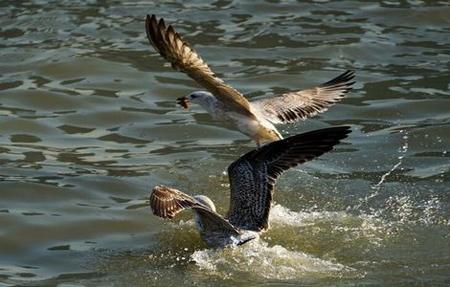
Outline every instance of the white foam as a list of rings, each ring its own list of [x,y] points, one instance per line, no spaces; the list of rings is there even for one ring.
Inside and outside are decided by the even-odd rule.
[[[195,251],[191,256],[191,258],[202,272],[206,272],[210,275],[218,276],[224,279],[238,276],[244,273],[248,276],[255,276],[255,279],[259,278],[285,280],[300,279],[336,278],[361,276],[362,274],[356,270],[340,263],[315,257],[297,250],[289,250],[279,245],[269,246],[269,244],[258,238],[238,247],[229,247],[222,249],[208,249]],[[360,228],[370,230],[372,227],[370,218],[357,217],[343,212],[294,212],[283,206],[277,204],[272,207],[270,218],[271,226],[304,226],[316,224],[318,220],[323,221],[345,220],[349,218],[354,218],[360,222]]]
[[[377,217],[364,214],[356,215],[351,214],[344,211],[322,211],[304,212],[302,211],[296,212],[277,204],[272,207],[270,218],[270,223],[273,228],[282,227],[290,228],[310,226],[326,223],[331,224],[331,229],[350,232],[355,236],[359,238],[364,238],[366,242],[375,246],[380,246],[384,236],[385,236],[386,227],[382,220],[378,219]]]
[[[196,251],[191,255],[191,259],[195,262],[197,267],[204,272],[224,278],[230,278],[246,272],[248,276],[255,276],[255,278],[276,279],[288,280],[309,277],[309,278],[340,277],[347,275],[353,278],[356,274],[356,270],[338,263],[325,260],[297,251],[291,251],[279,245],[271,246],[260,240],[255,240],[238,247],[231,247],[223,249],[208,249]]]
[[[322,219],[329,219],[344,218],[350,216],[344,212],[332,212],[328,211],[312,212],[301,212],[303,211],[296,212],[289,209],[278,204],[276,204],[271,208],[270,215],[270,223],[278,225],[301,226],[305,226],[310,225],[315,223],[312,221],[316,221]]]

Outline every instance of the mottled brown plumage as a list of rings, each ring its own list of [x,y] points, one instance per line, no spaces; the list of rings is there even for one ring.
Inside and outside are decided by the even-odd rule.
[[[216,75],[190,45],[175,31],[170,24],[167,28],[163,19],[157,20],[155,15],[151,16],[147,15],[146,22],[146,32],[150,43],[165,59],[171,63],[173,68],[185,73],[200,85],[205,88],[229,107],[230,109],[235,110],[250,117],[255,117],[250,111],[249,103],[241,93],[232,87],[228,85]]]
[[[183,209],[192,208],[196,215],[196,222],[203,240],[210,246],[223,246],[231,244],[239,245],[253,239],[256,235],[269,227],[268,219],[271,207],[274,187],[277,179],[283,172],[297,165],[313,159],[329,151],[350,133],[349,127],[333,127],[314,131],[297,135],[278,141],[270,143],[258,149],[250,151],[231,164],[228,169],[228,173],[230,184],[230,207],[226,219],[214,211],[215,207],[211,200],[204,196],[189,196],[175,189],[163,186],[155,186],[150,198],[150,205],[155,215],[165,218],[171,218]]]
[[[182,192],[175,189],[171,189],[164,186],[156,186],[153,190],[150,199],[150,205],[153,212],[156,215],[163,218],[172,218],[178,213],[186,208],[191,208],[196,204],[195,199],[188,195]]]
[[[174,217],[178,213],[185,209],[190,208],[196,213],[196,220],[202,239],[210,246],[214,247],[234,243],[230,238],[239,238],[241,232],[215,211],[214,205],[208,198],[201,196],[192,197],[176,189],[160,185],[154,187],[150,197],[150,204],[153,214],[163,218],[170,219]]]

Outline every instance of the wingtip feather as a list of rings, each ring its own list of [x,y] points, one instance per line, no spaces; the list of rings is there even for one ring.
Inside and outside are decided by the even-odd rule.
[[[350,86],[355,83],[353,82],[348,82],[355,78],[355,72],[352,70],[348,70],[334,78],[327,82],[322,84],[321,87],[336,86],[334,85],[344,84],[348,86]]]

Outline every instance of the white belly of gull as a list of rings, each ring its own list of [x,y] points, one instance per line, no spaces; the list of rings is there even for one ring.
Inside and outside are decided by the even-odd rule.
[[[230,110],[225,107],[218,101],[215,101],[202,106],[211,116],[215,120],[226,122],[230,123],[236,127],[243,133],[252,138],[258,133],[259,128],[261,124],[260,122],[248,117],[244,115]],[[275,129],[275,127],[268,122],[267,123],[272,127],[267,127],[270,129]]]

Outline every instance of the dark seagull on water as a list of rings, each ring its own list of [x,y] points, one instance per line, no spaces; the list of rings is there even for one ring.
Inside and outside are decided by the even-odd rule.
[[[178,98],[178,103],[187,109],[190,102],[196,103],[203,107],[214,119],[229,122],[244,134],[256,141],[258,148],[263,141],[275,141],[283,138],[274,125],[275,124],[293,123],[308,118],[325,111],[332,105],[343,98],[346,93],[351,90],[353,84],[354,72],[349,70],[329,81],[318,86],[305,90],[285,93],[280,95],[252,101],[248,101],[239,91],[227,84],[215,74],[190,45],[174,29],[171,25],[167,26],[162,18],[158,21],[155,15],[147,15],[145,27],[148,39],[150,43],[160,55],[170,62],[173,68],[185,73],[208,91],[196,91],[185,97]]]
[[[283,140],[275,141],[247,153],[231,164],[228,168],[228,173],[230,185],[230,204],[228,214],[224,217],[217,213],[214,203],[207,197],[203,195],[190,196],[174,188],[159,185],[154,187],[150,197],[150,206],[154,214],[163,218],[172,218],[183,210],[190,209],[194,212],[196,225],[203,240],[211,247],[223,247],[229,245],[240,245],[257,237],[262,232],[269,228],[269,217],[276,180],[284,171],[315,158],[329,151],[351,132],[348,126],[321,129],[289,137]]]

